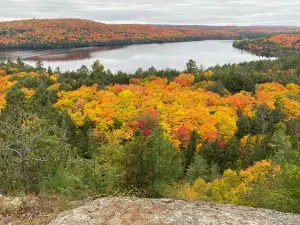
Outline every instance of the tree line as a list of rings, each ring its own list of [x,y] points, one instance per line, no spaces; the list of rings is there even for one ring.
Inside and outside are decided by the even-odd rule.
[[[38,49],[61,48],[87,47],[96,46],[108,46],[138,44],[158,43],[173,42],[208,40],[214,39],[225,40],[264,37],[268,35],[280,33],[287,33],[299,31],[299,29],[294,27],[257,27],[211,26],[177,26],[155,25],[141,25],[133,24],[129,25],[123,24],[105,24],[87,20],[75,19],[33,19],[29,20],[24,20],[5,22],[0,22],[0,49]]]
[[[300,50],[300,37],[299,33],[294,33],[292,34],[279,34],[268,37],[260,38],[252,40],[238,40],[233,43],[233,46],[237,48],[250,51],[255,53],[259,55],[278,57],[283,56],[294,54],[299,54]]]

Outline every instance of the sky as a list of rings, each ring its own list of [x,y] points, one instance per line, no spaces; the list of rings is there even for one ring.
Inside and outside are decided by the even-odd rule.
[[[184,0],[186,1],[178,0],[0,0],[0,20],[3,21],[21,19],[40,18],[78,18],[87,19],[109,23],[131,23],[154,24],[183,24],[206,25],[243,25],[247,26],[252,25],[300,25],[300,0]]]

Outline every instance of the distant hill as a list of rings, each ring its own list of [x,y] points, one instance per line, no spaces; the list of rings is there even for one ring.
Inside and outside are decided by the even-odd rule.
[[[278,34],[270,37],[257,39],[253,40],[237,41],[234,44],[235,47],[242,49],[248,50],[260,55],[281,56],[291,54],[299,54],[300,52],[300,35],[299,33],[297,34]]]
[[[232,39],[261,37],[276,33],[283,33],[300,31],[300,27],[277,27],[263,26],[259,27],[211,26],[191,26],[177,25],[179,26],[164,25],[106,24],[88,20],[78,19],[34,19],[30,20],[20,20],[0,23],[0,49],[30,49],[83,47],[92,46],[100,46],[123,45],[134,44],[157,43],[186,41],[216,39]]]

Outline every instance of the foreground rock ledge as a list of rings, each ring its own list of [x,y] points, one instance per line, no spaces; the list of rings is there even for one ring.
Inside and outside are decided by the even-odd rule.
[[[109,197],[95,200],[86,204],[86,205],[76,209],[62,213],[49,225],[126,225],[147,225],[170,224],[174,225],[191,224],[199,225],[206,224],[238,224],[236,225],[246,224],[273,225],[277,224],[300,225],[300,215],[290,214],[264,209],[259,209],[229,205],[224,205],[201,201],[195,201],[191,202],[176,200],[158,199],[125,198],[113,197]]]

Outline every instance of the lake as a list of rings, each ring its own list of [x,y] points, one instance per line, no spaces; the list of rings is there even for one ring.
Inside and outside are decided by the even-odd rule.
[[[169,68],[181,70],[185,69],[185,63],[190,59],[195,60],[198,65],[203,65],[204,69],[217,64],[221,65],[229,63],[236,63],[255,60],[268,59],[264,57],[257,56],[249,52],[234,48],[232,46],[233,41],[227,40],[208,40],[206,41],[184,42],[175,43],[155,44],[134,45],[115,47],[96,47],[69,49],[47,50],[19,51],[0,51],[0,60],[4,60],[8,58],[15,60],[20,57],[28,64],[33,65],[38,61],[42,61],[46,67],[50,66],[54,69],[59,66],[62,71],[71,70],[75,70],[79,68],[83,65],[90,67],[95,60],[99,59],[102,64],[113,72],[117,72],[119,70],[130,73],[134,73],[139,67],[147,69],[153,66],[157,69],[164,69]]]

